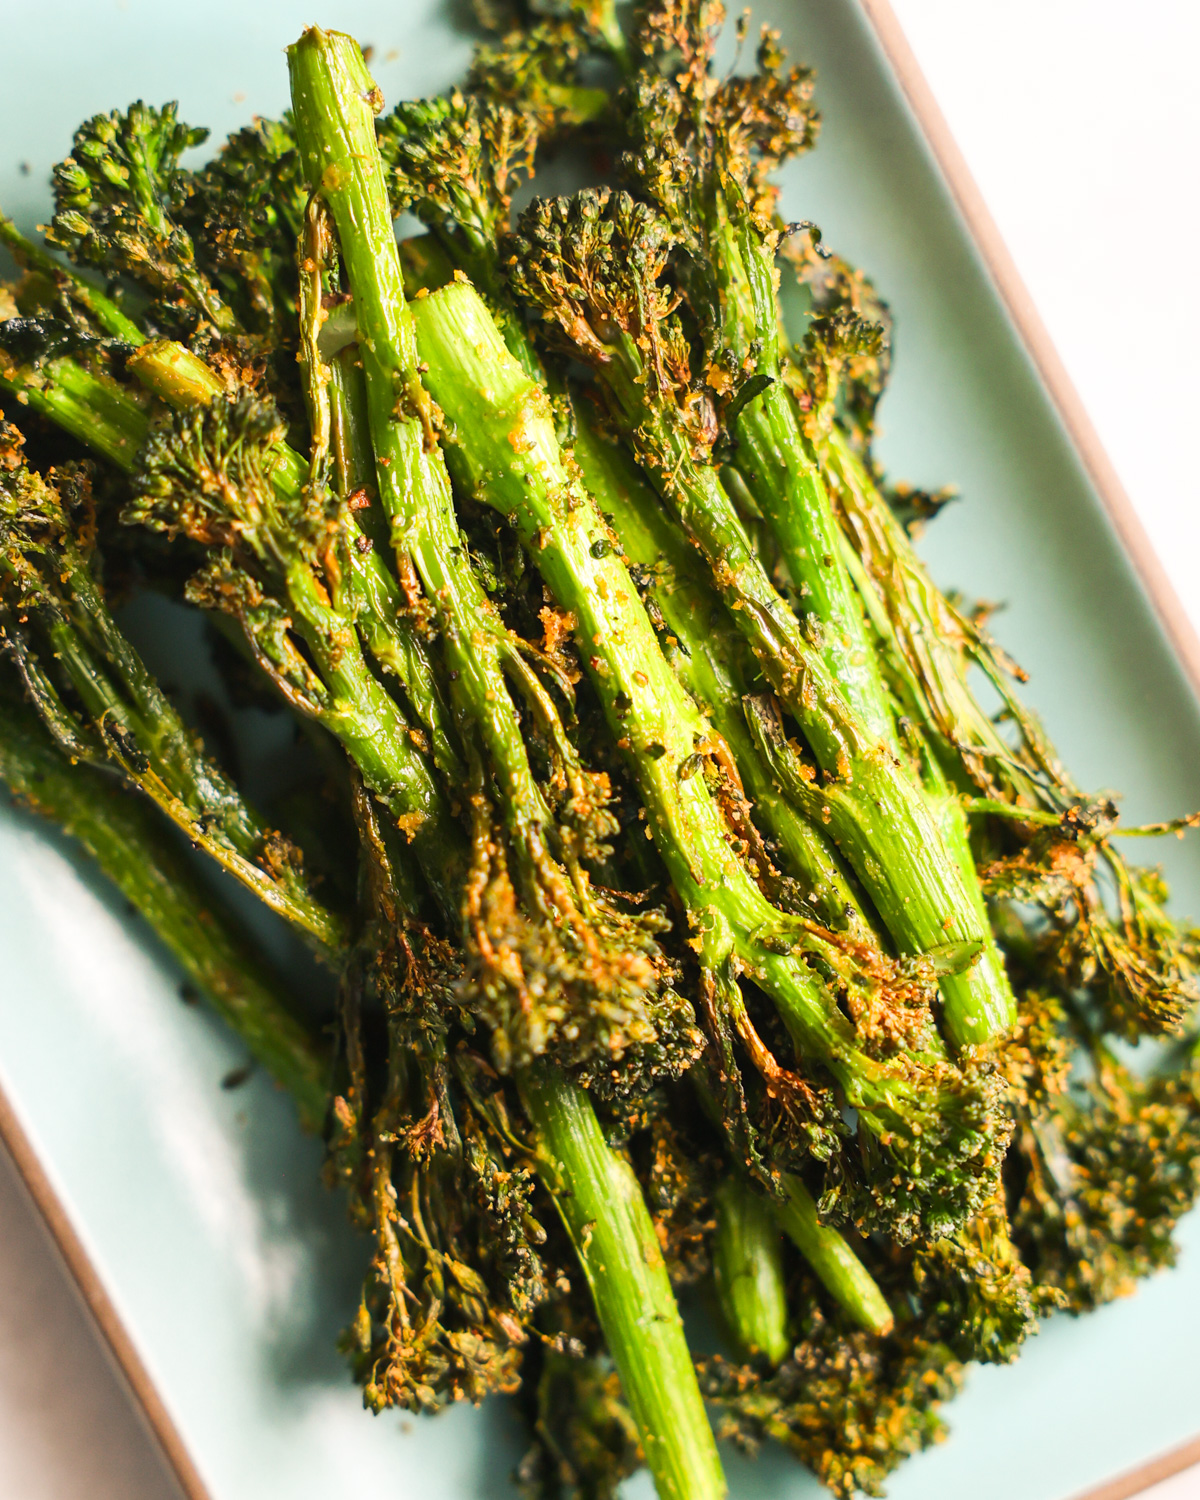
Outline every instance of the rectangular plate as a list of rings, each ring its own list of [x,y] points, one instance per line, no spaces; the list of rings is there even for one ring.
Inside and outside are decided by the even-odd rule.
[[[320,1148],[297,1133],[288,1105],[258,1076],[235,1094],[217,1086],[242,1053],[211,1020],[176,999],[178,976],[146,934],[66,848],[32,820],[0,809],[0,1087],[8,1102],[0,1122],[191,1495],[221,1500],[412,1492],[437,1500],[503,1495],[522,1437],[504,1402],[424,1420],[366,1417],[332,1344],[354,1305],[365,1252],[317,1181]],[[937,577],[974,597],[1006,601],[997,634],[1033,674],[1028,694],[1084,787],[1119,786],[1133,820],[1169,817],[1200,805],[1200,717],[1184,673],[1161,628],[1172,601],[1151,603],[1130,557],[1130,514],[1102,504],[1103,464],[1042,348],[1040,377],[1010,281],[1007,309],[986,269],[1004,271],[975,214],[973,237],[929,148],[932,138],[971,220],[968,184],[953,173],[952,144],[920,130],[879,41],[901,54],[885,5],[869,0],[878,35],[853,0],[768,0],[755,17],[778,25],[793,56],[816,65],[825,124],[818,152],[787,170],[785,212],[821,223],[826,241],[872,273],[896,314],[896,361],[879,452],[896,476],[933,487],[953,480],[965,497],[932,527],[925,550]],[[953,1440],[907,1465],[889,1487],[894,1500],[1065,1500],[1191,1438],[1196,1430],[1194,1341],[1200,1328],[1200,1220],[1183,1226],[1181,1264],[1126,1301],[1082,1320],[1054,1319],[1012,1367],[979,1369],[950,1412]],[[183,118],[224,131],[287,106],[283,49],[304,19],[287,0],[209,0],[200,26],[191,9],[138,0],[113,7],[45,0],[11,7],[5,23],[5,86],[0,99],[0,201],[27,229],[47,213],[46,177],[81,117],[141,98],[179,98]],[[375,74],[388,99],[440,91],[463,72],[471,40],[438,1],[330,3],[320,19],[375,44]],[[752,1465],[730,1456],[733,1496],[819,1496],[817,1484],[776,1452]],[[1175,843],[1161,851],[1182,911],[1200,911],[1200,850]],[[919,78],[902,63],[908,95],[921,104]],[[627,1494],[650,1495],[643,1475]]]

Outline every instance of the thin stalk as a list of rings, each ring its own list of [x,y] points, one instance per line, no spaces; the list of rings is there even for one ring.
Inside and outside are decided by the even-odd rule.
[[[1027,767],[977,700],[967,679],[971,667],[978,664],[1004,697],[1024,731],[1028,718],[1008,690],[1002,663],[974,626],[944,596],[930,578],[900,520],[893,513],[871,473],[836,422],[827,421],[816,436],[816,452],[826,475],[849,549],[858,561],[858,587],[864,602],[904,676],[916,715],[984,792],[1016,807],[1061,809],[1062,796],[1048,798],[1038,772],[1062,772],[1057,763]],[[1047,749],[1036,734],[1030,748]],[[1074,788],[1061,788],[1068,800]]]
[[[627,1161],[608,1147],[586,1094],[540,1065],[526,1071],[520,1082],[522,1100],[537,1133],[542,1176],[550,1189],[585,1272],[607,1344],[617,1368],[660,1500],[717,1500],[728,1492],[661,1249],[635,1175]]]
[[[40,274],[65,291],[71,300],[81,305],[105,333],[121,342],[135,346],[143,341],[144,335],[138,326],[101,290],[70,267],[20,233],[11,219],[0,211],[0,244],[5,245],[21,269]]]
[[[836,1229],[820,1223],[815,1202],[799,1178],[788,1174],[784,1180],[785,1197],[774,1204],[775,1215],[781,1227],[802,1253],[829,1294],[847,1316],[859,1327],[881,1336],[890,1332],[894,1325],[894,1316],[877,1284],[845,1239]]]
[[[787,1309],[780,1232],[765,1197],[745,1179],[730,1175],[719,1187],[716,1194],[716,1230],[713,1248],[713,1264],[716,1295],[725,1322],[744,1357],[762,1357],[775,1367],[785,1359],[789,1349]]]
[[[319,1129],[326,1109],[327,1059],[290,1010],[285,992],[225,906],[202,882],[143,801],[130,797],[115,780],[87,766],[75,765],[53,741],[34,711],[6,692],[0,698],[0,776],[22,803],[44,816],[81,845],[149,925],[202,996],[241,1039],[257,1062],[294,1098],[306,1129]]]
[[[40,713],[72,754],[114,764],[197,844],[271,907],[328,950],[338,949],[346,939],[345,922],[313,896],[287,842],[265,825],[227,776],[208,759],[114,619],[59,497],[40,477],[19,466],[0,486],[0,515],[6,524],[0,566],[0,589],[5,601],[4,640]],[[82,720],[66,707],[32,640],[41,634],[58,669],[67,676],[83,707]],[[131,403],[128,437],[144,417]]]
[[[295,451],[278,442],[268,454],[267,494],[238,500],[265,508],[264,552],[313,659],[323,689],[317,699],[297,687],[248,632],[259,663],[293,705],[326,726],[345,747],[368,785],[400,822],[443,904],[454,904],[468,861],[463,834],[450,806],[414,739],[410,721],[366,663],[356,625],[354,602],[361,598],[361,589],[376,579],[381,590],[391,589],[376,558],[351,546],[346,549],[348,598],[332,598],[289,533],[284,516],[295,506],[308,482],[307,466]],[[183,347],[162,340],[145,343],[129,361],[130,370],[154,393],[185,411],[210,406],[225,389],[217,374]],[[353,589],[357,572],[361,587]]]

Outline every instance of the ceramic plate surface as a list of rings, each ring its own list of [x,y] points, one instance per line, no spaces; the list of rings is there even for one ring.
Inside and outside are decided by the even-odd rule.
[[[365,1254],[316,1180],[320,1149],[299,1135],[287,1105],[260,1076],[235,1093],[218,1086],[242,1052],[204,1013],[181,1005],[173,967],[87,871],[28,817],[0,809],[0,1080],[214,1500],[422,1495],[423,1500],[503,1500],[522,1436],[503,1403],[424,1420],[365,1415],[332,1344],[352,1310]],[[1194,698],[965,233],[854,0],[770,0],[756,15],[781,27],[792,54],[816,64],[825,126],[819,151],[787,172],[785,212],[821,223],[827,242],[872,272],[896,315],[896,372],[883,411],[882,455],[895,475],[923,485],[959,484],[964,499],[935,522],[925,547],[936,576],[973,597],[1006,602],[996,633],[1033,674],[1028,694],[1083,786],[1121,788],[1134,821],[1169,817],[1200,805],[1200,723]],[[374,72],[388,99],[440,91],[463,72],[472,42],[446,0],[164,3],[160,0],[6,0],[0,68],[0,202],[27,229],[47,215],[49,171],[81,118],[138,99],[180,99],[182,117],[222,135],[256,113],[279,113],[288,101],[284,47],[309,20],[348,31],[375,47]],[[1200,1326],[1200,1223],[1184,1225],[1180,1267],[1147,1283],[1136,1297],[1080,1321],[1053,1320],[1012,1368],[979,1370],[950,1412],[952,1440],[906,1466],[889,1487],[894,1500],[1064,1500],[1194,1435],[1200,1424],[1195,1348]],[[730,1456],[733,1496],[817,1497],[816,1483],[780,1454],[752,1465]],[[1200,843],[1161,849],[1180,911],[1200,913]],[[644,1475],[627,1486],[630,1497],[650,1495]]]

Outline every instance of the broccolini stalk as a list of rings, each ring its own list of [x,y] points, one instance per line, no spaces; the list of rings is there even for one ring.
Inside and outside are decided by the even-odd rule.
[[[312,434],[309,462],[310,484],[318,486],[333,480],[334,488],[359,528],[348,551],[352,575],[360,595],[359,628],[369,651],[380,665],[399,679],[429,738],[429,748],[438,771],[454,792],[468,781],[454,724],[420,625],[392,574],[379,559],[387,553],[385,527],[366,521],[372,506],[374,456],[370,441],[366,392],[361,371],[343,357],[326,366],[320,351],[320,333],[325,320],[323,272],[333,257],[332,226],[320,199],[312,199],[306,208],[299,255],[300,361]],[[377,554],[376,536],[383,545]]]
[[[0,393],[8,392],[18,405],[47,419],[124,470],[131,468],[149,427],[145,410],[105,373],[95,371],[66,355],[35,364],[18,360],[0,344]],[[6,331],[7,323],[0,323],[0,332]]]
[[[439,898],[453,910],[468,860],[458,823],[414,738],[410,722],[365,661],[356,624],[358,600],[352,556],[354,534],[346,509],[322,488],[309,488],[304,464],[283,442],[283,426],[274,408],[245,391],[229,396],[217,376],[180,346],[151,341],[130,358],[130,367],[153,391],[179,407],[170,422],[154,430],[140,458],[135,498],[125,517],[220,549],[187,590],[192,601],[230,613],[241,627],[258,663],[292,707],[321,723],[342,742],[367,783],[404,830]],[[313,664],[291,637],[295,629]]]
[[[776,1172],[771,1196],[767,1199],[740,1174],[722,1181],[715,1194],[718,1235],[713,1261],[719,1259],[723,1214],[729,1219],[727,1250],[743,1245],[751,1263],[759,1269],[741,1281],[733,1298],[725,1297],[718,1274],[717,1291],[726,1320],[747,1354],[750,1344],[749,1329],[785,1328],[774,1303],[785,1294],[773,1282],[772,1255],[777,1259],[778,1229],[783,1228],[829,1296],[855,1326],[871,1331],[889,1331],[891,1314],[876,1283],[844,1236],[830,1224],[820,1224],[817,1207],[800,1179],[793,1172]],[[720,1109],[715,1095],[701,1073],[692,1073],[700,1103],[710,1121],[720,1127]],[[769,1222],[773,1252],[765,1240],[764,1220]],[[771,1361],[779,1364],[787,1347]]]
[[[81,845],[149,925],[196,987],[275,1081],[292,1095],[306,1129],[318,1130],[326,1112],[328,1064],[315,1042],[289,1009],[280,986],[233,916],[199,879],[143,801],[130,798],[112,778],[70,760],[32,710],[6,689],[0,689],[0,777],[21,802],[44,816]]]
[[[730,1175],[716,1191],[716,1228],[713,1252],[714,1282],[723,1317],[744,1358],[760,1357],[776,1367],[788,1354],[786,1289],[784,1285],[780,1233],[765,1197],[745,1179]]]
[[[1195,959],[1189,940],[1165,914],[1158,878],[1127,864],[1112,840],[1123,832],[1108,798],[1088,799],[1079,791],[1038,723],[1013,690],[1012,677],[1023,678],[981,629],[938,591],[870,471],[836,421],[814,423],[814,437],[853,552],[860,561],[859,585],[897,673],[905,707],[933,746],[926,762],[936,778],[942,762],[960,785],[976,787],[983,796],[968,802],[943,783],[940,793],[948,843],[958,843],[968,859],[966,821],[987,819],[996,856],[982,872],[986,886],[997,894],[1032,899],[1061,936],[1060,953],[1077,952],[1080,974],[1095,966],[1109,981],[1099,998],[1111,1028],[1132,1040],[1146,1032],[1175,1031],[1196,999]],[[976,665],[1001,695],[1007,720],[1016,726],[1016,743],[1008,741],[976,698],[969,674]],[[1194,820],[1186,818],[1161,828],[1183,829]]]
[[[585,864],[600,854],[599,840],[616,832],[602,780],[585,772],[551,702],[477,580],[459,532],[445,466],[434,435],[434,410],[417,373],[417,354],[372,119],[380,98],[355,45],[346,38],[312,29],[289,51],[298,144],[306,174],[334,220],[354,308],[380,493],[410,603],[437,621],[465,746],[473,757],[471,795],[475,863],[467,889],[466,930],[487,1002],[497,1018],[496,1043],[502,1066],[542,1052],[557,1033],[569,1041],[608,1018],[610,1050],[656,1040],[652,1015],[662,967],[649,922],[629,916],[591,884]],[[557,816],[534,776],[508,679],[529,701],[557,755],[564,786]]]
[[[828,1068],[888,1164],[872,1184],[901,1223],[914,1213],[935,1231],[964,1217],[994,1174],[1006,1125],[994,1108],[989,1083],[967,1077],[933,1055],[911,1051],[883,1061],[867,1055],[825,984],[804,960],[805,951],[816,951],[847,987],[905,990],[896,970],[860,967],[863,956],[818,925],[774,909],[727,841],[724,822],[708,784],[705,763],[728,756],[668,665],[610,532],[558,449],[547,397],[509,354],[483,303],[464,279],[411,304],[426,381],[448,422],[447,450],[474,496],[510,517],[559,603],[572,613],[578,645],[613,732],[634,773],[652,837],[685,909],[703,974],[704,1003],[710,1025],[722,1038],[737,1033],[774,1092],[803,1112],[816,1101],[809,1085],[780,1065],[758,1036],[743,1002],[737,976],[743,972],[770,997],[803,1054]]]
[[[11,424],[0,422],[0,615],[4,641],[40,714],[70,755],[116,766],[193,839],[269,906],[328,949],[337,949],[345,939],[344,922],[314,897],[304,877],[297,850],[282,835],[266,828],[223,772],[205,756],[113,618],[93,572],[91,550],[95,522],[85,475],[59,471],[53,484],[28,469],[21,457],[21,436]],[[67,706],[55,684],[65,678],[82,704],[82,715]]]
[[[569,350],[594,367],[616,425],[631,440],[639,459],[708,559],[716,582],[773,688],[799,723],[818,764],[806,768],[803,810],[826,824],[903,953],[949,957],[942,987],[946,1028],[960,1047],[985,1041],[1010,1026],[1014,1005],[1004,972],[961,871],[948,853],[911,772],[891,757],[851,711],[826,665],[767,574],[713,467],[696,456],[710,451],[715,433],[710,411],[692,392],[689,354],[669,296],[659,283],[674,243],[665,223],[627,195],[586,191],[573,200],[537,201],[522,216],[512,248],[511,277],[515,292],[552,321]]]
[[[20,233],[11,219],[0,210],[0,240],[23,270],[39,275],[52,286],[67,305],[78,304],[103,331],[113,338],[132,345],[142,342],[144,336],[139,328],[110,297]]]
[[[1140,829],[1121,829],[1111,800],[1085,797],[1071,779],[1034,715],[1022,703],[1013,685],[1026,676],[989,638],[980,618],[956,606],[937,589],[918,556],[904,516],[919,524],[944,502],[899,485],[888,498],[869,454],[875,407],[886,381],[886,348],[868,340],[889,318],[868,279],[835,255],[816,256],[810,241],[787,248],[816,317],[784,374],[803,413],[806,437],[820,462],[842,526],[845,551],[900,706],[928,748],[922,753],[932,800],[940,809],[948,840],[966,866],[966,813],[985,861],[980,871],[990,897],[1028,900],[1042,911],[1069,988],[1102,977],[1093,994],[1109,1029],[1133,1041],[1142,1033],[1174,1030],[1196,998],[1195,940],[1165,915],[1163,883],[1155,873],[1128,866],[1113,841],[1124,833],[1180,831],[1196,821],[1189,817]],[[980,706],[972,676],[976,667],[1004,704],[999,722]]]
[[[693,0],[655,0],[640,10],[634,49],[638,68],[628,98],[628,127],[633,146],[622,158],[622,170],[662,213],[685,250],[678,272],[706,339],[706,383],[721,403],[733,443],[732,459],[772,530],[801,603],[805,624],[848,706],[869,738],[898,753],[892,714],[864,626],[862,609],[839,556],[838,529],[819,470],[803,445],[795,411],[781,378],[781,326],[775,294],[775,250],[779,232],[771,219],[777,192],[768,182],[766,172],[813,145],[819,121],[812,106],[812,72],[798,67],[785,74],[777,36],[764,28],[755,74],[712,78],[712,54],[723,8]]]
[[[799,1178],[789,1174],[784,1180],[784,1198],[774,1205],[776,1220],[801,1252],[826,1290],[846,1315],[860,1328],[879,1335],[889,1334],[895,1324],[893,1314],[877,1284],[841,1234],[831,1227],[821,1224],[815,1202]]]
[[[756,676],[746,645],[712,588],[704,567],[624,451],[598,434],[586,411],[577,405],[573,455],[599,511],[612,524],[668,658],[692,698],[730,748],[756,819],[777,845],[786,872],[799,883],[800,899],[824,924],[868,945],[875,941],[857,896],[829,843],[780,791],[748,728],[741,705]]]
[[[793,1301],[792,1355],[773,1373],[712,1359],[701,1360],[701,1384],[723,1418],[720,1431],[752,1452],[768,1436],[787,1446],[837,1495],[880,1494],[882,1481],[901,1461],[946,1435],[936,1408],[961,1388],[970,1361],[1005,1362],[1036,1325],[1036,1312],[1056,1301],[1034,1286],[1007,1236],[1002,1202],[991,1204],[953,1236],[899,1254],[893,1246],[878,1258],[880,1306],[895,1308],[895,1325],[882,1333],[854,1326],[843,1316],[828,1318],[814,1283],[801,1284]]]
[[[367,1388],[368,1400],[381,1404],[394,1399],[416,1405],[435,1404],[440,1397],[432,1386],[426,1396],[425,1354],[420,1346],[420,1331],[414,1326],[405,1334],[406,1325],[401,1317],[401,1328],[386,1335],[384,1346],[378,1346],[374,1332],[365,1332],[362,1350],[370,1373]],[[287,477],[294,465],[285,450],[281,451],[277,432],[263,438],[268,455],[266,462],[256,461],[250,449],[243,450],[248,464],[238,472],[236,484],[216,483],[213,491],[227,497],[240,488],[243,492],[240,502],[247,516],[259,515],[264,518],[263,529],[267,534],[258,543],[260,553],[281,551],[285,540],[277,518],[275,533],[270,532],[272,500],[266,496],[261,476],[265,469],[272,470],[274,502],[281,505],[287,493]],[[177,395],[197,392],[204,380],[178,348],[146,346],[138,360],[138,374],[159,390],[173,389]],[[461,1350],[451,1341],[451,1349],[457,1351],[451,1367],[460,1383],[459,1393],[478,1397],[484,1390],[504,1385],[512,1366],[502,1344],[478,1344],[471,1362],[463,1364]],[[457,904],[447,886],[455,874],[454,867],[444,868],[453,847],[445,837],[429,842],[419,836],[424,825],[418,825],[413,834],[414,852],[435,891],[443,892],[443,901],[451,912],[457,910]],[[602,1277],[598,1294],[603,1300],[602,1317],[607,1317],[615,1328],[614,1338],[637,1348],[636,1367],[653,1371],[658,1360],[653,1351],[647,1352],[639,1331],[629,1332],[627,1312],[623,1319],[620,1295],[610,1295],[608,1282]],[[395,1278],[401,1276],[398,1245],[389,1249],[389,1233],[383,1233],[384,1285],[393,1287],[394,1295],[390,1303],[395,1317],[400,1318],[406,1295]],[[375,1217],[384,1227],[388,1222],[388,1195],[393,1191],[392,1174],[396,1164],[393,1151],[389,1148],[381,1151],[375,1164],[375,1192],[386,1196]],[[469,1290],[470,1265],[458,1264],[438,1271],[440,1252],[432,1241],[425,1245],[426,1275],[443,1278],[448,1274]],[[364,758],[361,738],[346,734],[347,714],[343,708],[331,726],[344,740],[365,775],[369,778],[374,768]],[[583,1118],[583,1128],[591,1121],[591,1130],[601,1139],[589,1105],[581,1095],[575,1106],[576,1124]],[[616,1252],[623,1244],[620,1226],[611,1230],[609,1260],[614,1259]],[[395,1046],[393,1062],[396,1068],[409,1066],[405,1059],[411,1049]],[[163,354],[167,373],[157,381],[152,367],[156,354]],[[437,1220],[432,1203],[418,1222],[418,1232],[425,1233],[421,1225],[430,1225]],[[610,1180],[598,1186],[597,1197],[602,1203],[613,1184]],[[507,1326],[509,1340],[518,1323],[500,1323],[495,1332],[503,1335]],[[202,410],[220,414],[220,400],[210,394],[210,405]],[[155,467],[152,451],[147,458],[148,473],[161,476],[163,471]],[[636,1256],[644,1260],[645,1237],[637,1243]],[[395,810],[404,803],[394,795],[391,802],[385,794],[384,799]],[[376,745],[375,749],[381,760],[386,759],[388,746]],[[189,522],[195,535],[201,527],[194,514]],[[388,734],[387,722],[380,716],[376,723],[377,732],[380,727]],[[393,1089],[403,1092],[402,1082],[398,1074],[393,1081]],[[369,1330],[375,1327],[375,1319],[368,1313],[365,1327]],[[591,1171],[597,1170],[596,1161],[590,1158],[584,1164]],[[693,1444],[698,1440],[690,1429],[684,1440]],[[712,1443],[706,1424],[703,1430],[704,1441]],[[607,1160],[616,1163],[600,1140]],[[633,1252],[626,1247],[623,1258],[628,1261]],[[300,570],[294,566],[288,575],[294,578]],[[248,476],[259,476],[253,485],[248,484]],[[568,1166],[576,1165],[568,1150]],[[641,1306],[640,1288],[634,1304]],[[557,1087],[564,1089],[568,1087],[561,1079]],[[180,493],[176,490],[173,501],[179,502]],[[700,1494],[719,1492],[701,1489]],[[386,1318],[383,1327],[393,1327]],[[407,744],[406,736],[401,735],[402,744]],[[464,878],[460,867],[457,878]],[[342,661],[343,673],[347,664]]]
[[[413,329],[405,309],[400,269],[371,121],[378,94],[352,39],[311,29],[289,52],[299,140],[310,179],[318,184],[337,225],[355,302],[360,347],[366,376],[380,492],[388,505],[401,559],[411,553],[444,619],[448,653],[465,682],[456,700],[473,714],[507,798],[519,799],[509,816],[526,818],[537,805],[518,728],[503,723],[503,703],[492,692],[495,718],[486,718],[489,642],[481,629],[473,576],[456,563],[457,537],[444,470],[421,420],[430,416],[429,399],[420,388]],[[726,1490],[661,1254],[634,1176],[607,1148],[587,1097],[555,1069],[523,1069],[520,1089],[540,1139],[542,1176],[555,1183],[555,1197],[587,1275],[598,1314],[635,1416],[648,1462],[662,1496],[716,1500]],[[598,1003],[619,974],[609,964],[610,976],[604,986],[593,969]],[[568,913],[575,904],[568,889],[546,891],[566,899]],[[479,694],[473,705],[464,696],[471,687]],[[492,942],[482,925],[478,940]],[[535,831],[512,829],[522,839]]]
[[[697,1385],[690,1355],[659,1243],[631,1166],[608,1147],[583,1091],[550,1077],[542,1064],[522,1075],[521,1097],[537,1131],[543,1174],[551,1188],[590,1285],[608,1347],[620,1373],[624,1392],[636,1422],[647,1462],[662,1500],[718,1500],[727,1490]]]

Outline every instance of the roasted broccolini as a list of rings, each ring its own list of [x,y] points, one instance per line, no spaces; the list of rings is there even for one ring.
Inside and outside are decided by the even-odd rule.
[[[1193,1042],[1164,1043],[1152,1068],[1133,1072],[1120,1044],[1182,1033],[1196,1001],[1197,934],[1167,916],[1162,880],[1123,859],[1126,829],[1110,800],[1081,793],[1017,692],[1022,677],[971,610],[935,587],[913,541],[941,501],[889,484],[872,453],[874,413],[888,375],[890,315],[866,276],[829,251],[814,225],[780,219],[772,171],[817,141],[813,78],[764,30],[752,68],[713,73],[721,7],[712,0],[642,0],[627,27],[605,1],[570,0],[551,17],[499,9],[461,91],[384,107],[355,42],[312,27],[289,50],[292,114],[238,131],[205,167],[181,165],[207,134],[146,103],[86,121],[56,174],[47,250],[0,216],[0,237],[23,273],[0,303],[0,773],[17,795],[79,838],[327,1141],[326,1172],[374,1247],[343,1343],[372,1410],[516,1394],[533,1426],[517,1482],[527,1497],[608,1497],[643,1462],[663,1497],[716,1500],[726,1489],[703,1399],[743,1448],[778,1439],[839,1494],[876,1493],[896,1464],[934,1439],[970,1362],[1011,1360],[1046,1312],[1096,1307],[1173,1258],[1172,1230],[1200,1189],[1200,1105]],[[148,582],[210,615],[229,686],[269,695],[328,769],[335,851],[358,875],[335,896],[206,749],[122,629],[121,593]],[[296,929],[338,981],[329,1058],[182,850],[170,823]],[[547,148],[601,146],[610,180],[512,212],[512,200]],[[715,1301],[724,1352],[694,1357],[674,1295],[691,1285]],[[807,321],[787,327],[779,277],[793,277]],[[417,213],[429,232],[397,245],[399,213]],[[980,702],[980,676],[1004,705],[997,717]]]

